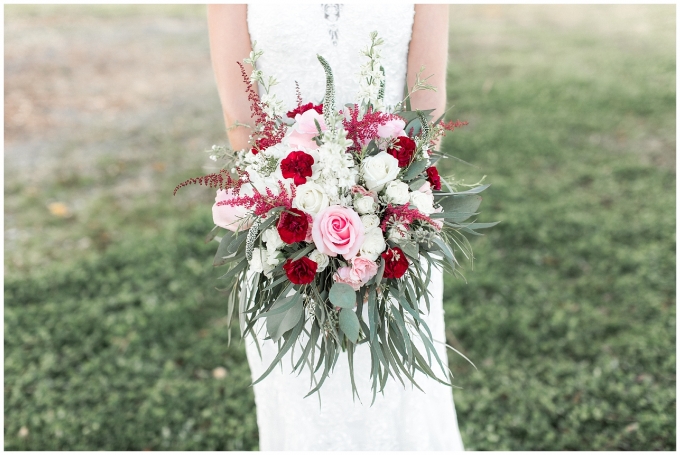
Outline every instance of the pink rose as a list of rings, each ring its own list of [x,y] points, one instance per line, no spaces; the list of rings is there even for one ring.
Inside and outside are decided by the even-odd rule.
[[[363,257],[354,257],[351,262],[351,267],[348,266],[339,268],[334,276],[334,281],[350,285],[355,291],[359,290],[361,286],[365,285],[369,280],[377,274],[378,267],[375,262]]]
[[[427,181],[417,190],[420,192],[426,194],[431,195],[433,194],[432,191],[430,182],[427,182]]]
[[[319,134],[318,130],[315,123],[315,119],[319,124],[322,131],[326,131],[327,127],[324,121],[323,116],[313,109],[310,109],[303,113],[295,115],[295,122],[291,129],[291,133],[288,139],[290,147],[304,147],[308,149],[318,149],[318,145],[311,139]]]
[[[383,125],[379,125],[377,129],[377,133],[380,138],[387,139],[392,139],[405,134],[404,127],[405,129],[405,124],[404,120],[400,119],[393,119],[388,121]]]
[[[214,224],[223,228],[233,231],[249,229],[252,224],[252,220],[246,223],[241,220],[246,217],[249,211],[248,209],[242,206],[221,205],[217,205],[218,202],[224,201],[228,201],[237,197],[231,188],[226,190],[218,190],[212,210]]]
[[[364,240],[364,227],[358,214],[353,210],[349,208],[336,205],[332,205],[320,211],[315,218],[312,230],[312,235],[314,243],[319,251],[329,256],[336,257],[339,253],[346,259],[350,259],[356,255],[360,248]]]
[[[362,285],[365,284],[373,277],[377,274],[378,266],[375,262],[363,257],[355,257],[352,261],[352,269],[349,275],[359,280]]]
[[[348,266],[340,267],[334,275],[333,277],[335,282],[347,284],[351,286],[356,291],[360,290],[361,285],[361,281],[357,280],[352,277],[352,268]]]

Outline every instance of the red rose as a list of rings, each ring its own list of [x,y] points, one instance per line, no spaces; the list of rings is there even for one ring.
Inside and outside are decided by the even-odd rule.
[[[286,158],[281,161],[281,170],[284,178],[293,178],[295,186],[306,183],[306,177],[311,177],[312,173],[312,166],[314,163],[314,158],[310,155],[301,151],[292,151]]]
[[[310,284],[314,279],[318,265],[316,262],[307,257],[303,257],[298,260],[294,261],[290,259],[287,260],[283,267],[289,280],[295,284]]]
[[[282,240],[288,244],[292,244],[304,240],[307,236],[309,222],[305,212],[295,208],[291,208],[283,211],[278,222],[277,227],[278,232]]]
[[[437,168],[433,166],[429,167],[426,171],[427,175],[427,179],[431,185],[434,190],[441,190],[441,181]]]
[[[287,112],[287,117],[294,119],[297,114],[302,114],[308,110],[313,109],[317,111],[317,113],[322,114],[323,108],[323,104],[315,105],[311,102],[304,105],[302,105],[291,111]]]
[[[398,136],[396,142],[391,147],[387,149],[387,153],[388,153],[398,160],[399,167],[405,167],[409,165],[415,152],[416,146],[415,142],[407,136]]]
[[[407,271],[409,264],[406,256],[400,248],[396,247],[387,250],[381,254],[382,257],[385,263],[384,278],[401,278]]]

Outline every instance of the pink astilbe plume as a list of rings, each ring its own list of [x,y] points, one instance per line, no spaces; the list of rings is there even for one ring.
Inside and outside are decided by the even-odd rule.
[[[436,222],[416,209],[410,209],[408,203],[402,205],[395,205],[389,204],[384,212],[382,221],[380,227],[384,233],[387,231],[388,225],[393,224],[402,224],[407,226],[417,219],[428,223],[434,227],[438,232],[441,228]]]
[[[266,195],[255,191],[254,196],[239,196],[226,201],[221,201],[216,204],[220,206],[226,205],[231,206],[238,206],[253,210],[253,215],[262,217],[266,216],[271,209],[279,207],[283,207],[289,209],[292,207],[292,202],[295,195],[295,187],[291,186],[291,193],[289,194],[287,189],[283,182],[279,181],[278,186],[280,191],[278,195],[275,195],[270,188],[266,188]]]
[[[391,120],[402,119],[398,115],[375,111],[370,107],[362,119],[358,119],[359,107],[355,104],[353,108],[348,108],[350,114],[349,118],[343,118],[343,126],[347,132],[347,138],[353,141],[353,145],[347,150],[351,152],[356,152],[360,150],[362,145],[378,137],[378,127],[386,124]]]

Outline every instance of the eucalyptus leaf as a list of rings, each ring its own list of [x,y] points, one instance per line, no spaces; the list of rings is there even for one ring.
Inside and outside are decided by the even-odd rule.
[[[343,283],[339,283],[335,282],[331,288],[329,294],[329,299],[332,304],[338,307],[349,309],[354,308],[356,294],[353,288],[349,285]]]
[[[245,269],[248,264],[245,260],[232,268],[226,273],[217,279],[229,280],[233,279],[237,274]]]
[[[429,159],[421,159],[421,160],[413,162],[409,167],[404,177],[404,180],[409,181],[415,178],[424,171],[429,165]]]
[[[228,255],[227,249],[231,242],[233,238],[233,231],[226,231],[223,236],[218,247],[213,263],[213,266],[217,266],[224,265],[227,261],[225,260]]]
[[[464,226],[470,229],[484,229],[492,227],[501,222],[499,221],[495,222],[483,223],[477,223],[477,222],[469,224],[470,225]]]
[[[339,325],[349,340],[356,344],[359,338],[360,326],[358,318],[355,312],[352,309],[344,308],[339,312]]]
[[[285,333],[296,326],[302,317],[303,313],[303,302],[300,294],[296,294],[291,307],[285,312],[268,316],[266,322],[267,332],[275,342]],[[290,302],[283,300],[274,304],[270,311],[274,310],[278,307]]]
[[[458,194],[476,194],[481,192],[491,186],[490,184],[484,184],[486,185],[481,185],[472,189],[461,192],[455,193]]]
[[[213,228],[207,235],[204,240],[204,244],[205,242],[206,244],[210,242],[217,237],[221,232],[222,231],[226,231],[226,230],[216,225]],[[221,242],[221,238],[219,238],[220,243]]]
[[[415,261],[419,261],[419,253],[418,244],[414,242],[403,242],[399,244],[403,252],[408,256]]]
[[[476,212],[482,201],[482,197],[475,194],[459,194],[457,195],[452,195],[444,197],[438,200],[437,203],[441,205],[445,212]]]
[[[412,191],[417,191],[425,184],[427,180],[422,178],[416,180],[409,185],[409,187],[411,190]]]

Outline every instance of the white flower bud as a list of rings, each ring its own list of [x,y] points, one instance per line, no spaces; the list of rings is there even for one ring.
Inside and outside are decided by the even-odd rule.
[[[383,236],[383,231],[379,228],[376,227],[366,231],[364,238],[364,241],[360,249],[360,255],[375,262],[387,246]]]
[[[433,204],[433,195],[425,193],[418,191],[410,193],[410,200],[411,204],[415,206],[420,212],[426,215],[429,215],[435,211]]]
[[[375,212],[375,203],[374,199],[370,196],[362,196],[357,198],[354,202],[354,207],[358,214],[370,214]]]
[[[380,218],[376,215],[368,214],[370,215],[364,215],[360,217],[361,221],[364,226],[365,233],[372,229],[377,228],[380,224]]]
[[[296,194],[293,200],[293,206],[314,216],[320,211],[328,207],[329,205],[329,199],[324,190],[319,184],[312,182],[307,182],[296,187]]]
[[[311,252],[308,256],[312,261],[316,262],[318,266],[317,269],[317,273],[321,272],[326,268],[329,263],[329,257],[326,255],[315,249],[315,250]]]
[[[381,152],[376,155],[365,158],[362,167],[363,176],[368,190],[378,192],[382,190],[386,184],[396,178],[400,170],[398,164],[398,160],[386,152]]]
[[[393,180],[386,185],[384,199],[386,202],[398,205],[403,205],[409,201],[409,186],[404,182],[397,180]]]

